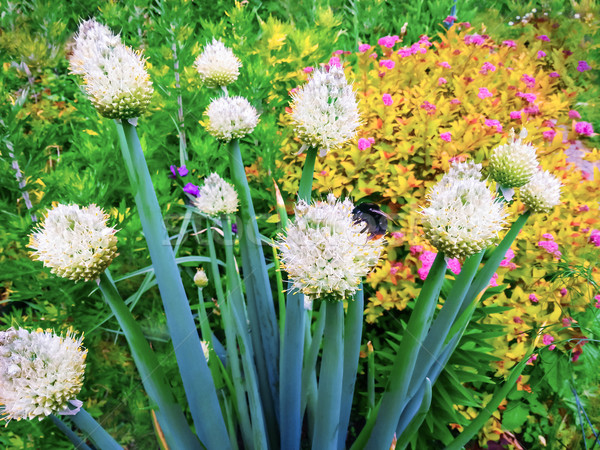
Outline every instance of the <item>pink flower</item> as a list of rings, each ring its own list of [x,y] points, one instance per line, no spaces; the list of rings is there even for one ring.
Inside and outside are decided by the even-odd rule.
[[[344,54],[344,50],[337,50],[332,53],[335,55],[339,55],[337,56]]]
[[[595,308],[600,309],[600,295],[596,295],[594,298],[596,301]]]
[[[513,318],[513,322],[517,324],[522,324],[523,322],[523,320],[518,316],[514,316]]]
[[[441,139],[447,142],[451,142],[452,138],[451,137],[451,132],[443,132],[445,133],[441,133],[440,136]]]
[[[368,56],[375,59],[378,57],[378,54],[375,52],[372,53]]]
[[[310,66],[308,66],[304,68],[303,71],[308,74],[309,73],[313,72],[314,68]]]
[[[443,61],[445,62],[438,62],[437,65],[444,68],[450,69],[451,67],[451,65],[447,62]]]
[[[551,351],[554,350],[556,347],[556,345],[551,345],[547,348]]]
[[[576,362],[579,358],[582,353],[582,351],[581,349],[577,349],[573,351],[572,356],[572,362]]]
[[[559,247],[557,243],[552,241],[539,241],[538,244],[539,247],[545,249],[548,253],[556,255],[557,252]]]
[[[461,104],[461,101],[459,99],[455,98],[451,100],[450,103],[455,105],[460,104]]]
[[[540,59],[541,59],[547,56],[545,52],[541,50],[537,52],[537,58]]]
[[[379,39],[378,42],[379,45],[388,48],[392,48],[395,44],[395,43],[399,41],[399,36],[395,35],[393,36],[386,36]]]
[[[459,26],[469,29],[467,28],[471,28],[471,26],[470,22],[462,22],[458,24],[460,25]]]
[[[517,45],[515,41],[513,40],[505,40],[504,42],[503,40],[503,45],[507,46],[508,47],[516,48]]]
[[[389,69],[393,69],[395,66],[395,62],[391,60],[381,60],[379,64],[380,64],[380,67],[385,67]]]
[[[538,355],[537,354],[533,354],[528,360],[526,364],[529,365],[533,365],[533,363],[536,359],[537,360]]]
[[[423,247],[420,245],[415,245],[410,247],[410,252],[413,256],[418,253],[420,253],[423,251]]]
[[[505,259],[504,259],[500,262],[500,266],[509,268],[509,270],[513,270],[517,267],[515,263],[511,262],[515,255],[513,250],[509,248],[506,253],[505,255]]]
[[[502,126],[498,120],[485,119],[485,125],[489,127],[496,127],[497,132],[502,132],[503,127]]]
[[[498,276],[498,274],[496,273],[494,273],[490,281],[489,286],[492,287],[498,286],[497,280]]]
[[[568,294],[568,290],[567,289],[563,287],[562,289],[561,287],[560,293],[562,297],[566,296]]]
[[[536,105],[531,105],[524,108],[522,109],[523,113],[532,115],[536,115],[540,113],[539,107]]]
[[[554,236],[552,234],[548,233],[544,233],[542,236],[542,238],[546,239],[550,241],[554,241]]]
[[[405,58],[409,56],[413,53],[411,49],[409,48],[404,47],[400,49],[399,49],[397,53],[403,58]]]
[[[552,344],[552,341],[553,343],[555,338],[548,334],[544,334],[542,342],[543,342],[543,345],[548,345]]]
[[[572,325],[573,322],[574,324],[574,319],[570,317],[565,317],[562,319],[563,327],[568,327]]]
[[[524,99],[528,102],[530,103],[534,103],[537,98],[537,95],[533,93],[529,93],[519,92],[515,95]]]
[[[450,15],[446,17],[443,22],[452,25],[457,19],[457,17],[455,16]]]
[[[427,101],[424,101],[422,105],[420,107],[426,110],[428,114],[434,114],[436,110],[436,106],[433,104]]]
[[[535,87],[536,82],[535,78],[527,74],[523,74],[523,75],[521,78],[521,80],[525,83],[527,87],[531,89]]]
[[[485,40],[481,35],[477,34],[473,34],[471,35],[467,34],[466,36],[465,34],[464,40],[465,44],[470,45],[468,44],[478,45],[482,45],[485,41]]]
[[[437,254],[430,251],[424,251],[419,257],[419,259],[422,263],[422,267],[417,271],[419,276],[422,280],[426,279]]]
[[[590,243],[597,247],[600,247],[600,230],[593,229],[591,233],[589,239]]]
[[[383,94],[382,98],[384,105],[389,106],[390,106],[393,104],[393,100],[390,94],[386,93],[387,94]]]
[[[585,212],[589,211],[589,206],[587,205],[581,205],[578,207],[578,211],[581,212]]]
[[[591,70],[591,68],[589,65],[586,61],[580,61],[578,62],[577,71],[582,72],[589,70]]]
[[[539,300],[537,296],[535,296],[537,295],[533,293],[529,295],[529,300],[534,303],[540,302],[539,301]]]
[[[322,170],[320,173],[320,175],[325,176],[329,175],[327,174],[329,173],[325,170]]]
[[[489,71],[494,72],[497,70],[495,66],[491,63],[489,62],[485,62],[479,72],[480,73],[485,75]]]
[[[461,270],[461,266],[460,262],[457,258],[453,258],[448,260],[448,268],[456,275],[460,274]]]
[[[536,36],[536,39],[548,42],[550,41],[550,38],[546,35],[538,35],[540,36]]]
[[[481,87],[483,88],[479,88],[478,98],[483,99],[490,97],[494,96],[493,95],[486,87]]]
[[[570,110],[568,114],[569,118],[574,119],[580,119],[581,117],[579,113],[575,110]]]
[[[556,134],[556,131],[554,130],[547,130],[549,131],[545,131],[542,133],[545,140],[551,142],[553,141]]]
[[[366,52],[372,48],[372,46],[368,44],[360,44],[358,47],[358,51],[362,53]]]
[[[514,111],[510,112],[510,119],[515,120],[521,119],[521,111]]]
[[[402,239],[404,237],[404,233],[400,232],[394,232],[390,233],[391,237],[395,239]]]
[[[335,56],[335,57],[330,58],[329,63],[327,63],[331,66],[336,67],[342,67],[342,65],[339,57]]]
[[[553,78],[557,78],[561,76],[560,75],[558,72],[551,72],[549,75],[549,77]]]
[[[438,80],[438,86],[440,86],[447,83],[447,80],[445,78],[441,77]]]
[[[585,136],[592,136],[594,133],[593,127],[591,123],[582,121],[581,122],[577,122],[575,125],[575,130],[576,132]]]
[[[365,138],[360,138],[358,141],[358,149],[361,151],[363,151],[371,147],[372,144],[370,140]]]

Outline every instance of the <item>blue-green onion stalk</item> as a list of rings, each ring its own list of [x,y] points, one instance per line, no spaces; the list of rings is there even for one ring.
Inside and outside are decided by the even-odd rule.
[[[54,415],[50,415],[49,417],[56,426],[69,440],[74,446],[78,450],[92,450],[79,435],[75,432],[68,426],[59,418]]]
[[[240,220],[238,227],[244,280],[248,302],[248,315],[252,331],[251,335],[252,339],[263,409],[271,443],[278,440],[278,430],[279,416],[277,412],[279,408],[278,400],[278,388],[279,334],[275,312],[272,293],[254,209],[239,144],[239,139],[233,139],[228,143],[231,177],[239,196],[240,202]]]
[[[375,424],[366,447],[368,449],[377,450],[390,447],[404,404],[407,400],[408,389],[418,354],[430,325],[445,276],[446,264],[444,253],[438,252],[424,285],[416,301],[415,306],[403,335],[400,346],[396,353],[396,357],[381,404]]]
[[[123,448],[106,431],[83,407],[75,415],[69,416],[73,422],[83,434],[83,439],[85,440],[90,439],[96,446],[98,448],[102,450],[122,450]]]
[[[286,317],[283,340],[281,348],[280,371],[280,404],[281,430],[285,430],[280,435],[282,448],[290,450],[299,449],[302,426],[302,366],[304,350],[304,338],[306,323],[306,312],[304,306],[304,296],[295,289],[290,289],[287,294],[286,303]],[[317,148],[311,147],[307,152],[306,158],[302,173],[298,195],[298,199],[310,202],[314,175],[314,168],[317,152]]]
[[[203,351],[173,251],[143,153],[135,126],[129,121],[116,121],[123,158],[141,220],[164,306],[168,326],[184,387],[198,436],[204,445],[210,448],[229,449],[231,445],[219,403],[214,383],[206,361],[202,356]]]
[[[233,249],[234,242],[231,229],[231,222],[228,215],[222,216],[226,257],[227,281],[227,310],[234,320],[238,338],[239,347],[245,378],[245,390],[248,397],[248,402],[252,424],[252,440],[256,449],[268,448],[267,437],[256,369],[254,362],[253,346],[248,330],[248,322],[241,283],[237,269]]]
[[[169,446],[173,448],[200,448],[200,444],[197,438],[191,431],[181,408],[176,402],[167,379],[158,359],[150,347],[140,327],[114,285],[107,270],[101,274],[99,286],[105,300],[111,309],[123,331],[129,345],[135,363],[146,391],[151,401],[157,405],[157,418]]]

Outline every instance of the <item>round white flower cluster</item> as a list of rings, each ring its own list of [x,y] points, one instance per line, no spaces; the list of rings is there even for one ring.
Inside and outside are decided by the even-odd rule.
[[[554,175],[547,171],[543,170],[537,170],[534,174],[529,182],[520,189],[520,193],[521,201],[530,209],[536,213],[547,213],[555,206],[560,204],[561,182]]]
[[[293,99],[291,117],[296,132],[303,144],[318,148],[320,156],[324,156],[331,150],[338,148],[355,137],[361,121],[355,92],[347,82],[343,69],[337,66],[331,66],[328,71],[324,68],[316,70],[309,82],[291,95]]]
[[[479,252],[487,247],[495,240],[505,224],[506,211],[502,202],[494,198],[485,181],[481,181],[481,173],[471,168],[463,171],[466,167],[455,166],[441,181],[432,188],[428,195],[429,199],[429,206],[422,211],[422,221],[426,237],[433,246],[450,258],[456,258],[465,257]]]
[[[298,289],[311,301],[317,298],[326,298],[330,300],[340,300],[353,295],[358,288],[362,277],[366,276],[377,263],[383,248],[383,238],[371,239],[362,222],[357,222],[353,215],[354,204],[349,200],[339,201],[330,193],[325,202],[317,202],[311,205],[301,200],[295,207],[296,217],[294,223],[288,225],[285,235],[281,235],[277,245],[281,253],[282,264],[293,283],[293,288]]]
[[[258,123],[259,117],[255,108],[243,97],[239,96],[229,97],[225,96],[213,100],[208,107],[204,114],[208,120],[205,126],[208,132],[217,139],[227,142],[237,138],[241,138],[252,132]]]
[[[194,206],[201,212],[210,216],[217,216],[223,214],[232,214],[236,212],[239,204],[238,195],[233,186],[215,173],[211,173],[205,180],[204,185],[199,188],[199,195],[193,201]]]
[[[141,54],[122,44],[119,37],[111,33],[109,29],[92,19],[81,24],[75,40],[75,45],[70,62],[72,73],[83,75],[85,83],[85,89],[92,103],[101,115],[108,118],[125,120],[137,117],[145,112],[151,100],[153,89],[149,76],[145,68],[145,60]]]
[[[212,43],[206,45],[203,51],[195,60],[194,65],[199,74],[202,81],[207,87],[212,87],[225,86],[237,80],[241,63],[239,59],[234,54],[232,50],[227,47],[219,40],[213,39]]]
[[[102,272],[108,267],[117,254],[117,245],[116,230],[107,226],[108,215],[104,214],[103,210],[94,204],[81,208],[77,205],[67,205],[59,204],[48,212],[47,216],[30,237],[30,243],[29,247],[35,250],[32,254],[32,259],[42,261],[46,267],[51,268],[51,272],[59,276],[76,281],[82,280],[87,281],[97,279]]]
[[[82,337],[76,339],[70,332],[65,336],[59,336],[49,331],[38,330],[33,332],[23,329],[10,328],[0,332],[0,416],[4,420],[43,418],[49,415],[67,410],[69,402],[73,402],[82,388],[87,351],[82,348]]]
[[[492,152],[489,162],[489,169],[490,177],[504,188],[517,188],[526,184],[531,178],[536,171],[539,165],[536,157],[536,148],[532,145],[521,142],[527,135],[527,130],[523,129],[518,137],[515,137],[514,129],[512,130],[507,144],[501,145],[495,148]]]

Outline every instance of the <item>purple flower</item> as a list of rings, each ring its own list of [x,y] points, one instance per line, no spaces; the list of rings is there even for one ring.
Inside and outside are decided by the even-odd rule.
[[[184,192],[196,197],[200,195],[199,187],[191,183],[187,183],[183,188]]]
[[[388,48],[392,48],[395,44],[395,43],[399,41],[399,36],[395,35],[393,36],[386,36],[379,39],[378,42],[379,45]]]
[[[513,40],[505,40],[504,42],[503,40],[503,45],[507,46],[508,47],[516,48],[517,45],[515,41]]]
[[[530,103],[534,103],[537,98],[537,95],[533,93],[527,93],[519,92],[515,95],[524,99],[528,102]]]
[[[591,70],[591,68],[587,62],[585,61],[579,61],[578,64],[577,69],[579,72],[583,72],[589,70]]]
[[[488,71],[494,72],[497,70],[495,66],[491,63],[489,62],[485,62],[479,72],[480,73],[486,75]]]
[[[484,99],[490,97],[494,96],[493,95],[486,87],[480,87],[479,90],[478,96],[480,99]]]
[[[515,120],[521,119],[521,116],[522,112],[520,111],[514,111],[510,112],[510,119]]]
[[[184,177],[189,173],[188,170],[185,165],[182,166],[178,168],[174,165],[171,165],[170,168],[171,173],[168,178],[176,179],[178,175],[182,177]]]
[[[539,300],[537,296],[535,296],[537,295],[533,293],[529,295],[529,300],[532,302],[537,303]]]
[[[443,132],[445,133],[441,133],[440,136],[441,139],[447,142],[451,142],[452,138],[451,137],[451,132]]]
[[[477,45],[481,45],[485,42],[485,38],[482,36],[478,34],[474,34],[470,35],[469,34],[465,35],[464,40],[465,44],[469,45],[470,44]]]
[[[556,131],[554,130],[547,130],[549,131],[545,131],[542,133],[545,140],[551,142],[553,141],[556,134]]]
[[[541,59],[547,56],[547,54],[543,51],[541,50],[537,52],[537,58],[540,59]]]
[[[569,118],[574,119],[580,119],[581,117],[581,115],[575,110],[570,110],[568,114]]]
[[[389,69],[393,69],[395,66],[395,62],[391,60],[381,60],[379,64],[380,64],[380,67],[385,67]]]
[[[521,80],[525,83],[527,87],[531,89],[535,87],[536,82],[535,78],[527,74],[523,74],[523,75],[521,78]]]
[[[446,78],[442,77],[441,76],[438,80],[438,86],[440,86],[447,83],[447,82]]]
[[[561,76],[560,75],[558,72],[551,72],[549,75],[549,77],[553,78],[557,78]]]
[[[536,39],[548,42],[550,41],[550,38],[546,35],[538,35],[540,36],[536,36]]]
[[[237,224],[236,223],[232,223],[231,229],[232,231],[232,233],[237,234],[238,230]]]
[[[384,105],[389,106],[390,106],[393,104],[393,100],[390,94],[386,93],[387,94],[383,94],[382,98]]]
[[[498,120],[485,119],[485,125],[491,127],[496,127],[497,132],[502,132],[503,127],[502,126]]]
[[[445,62],[438,62],[437,65],[444,68],[450,69],[451,67],[451,65],[447,62],[443,61]]]
[[[422,105],[420,107],[426,110],[428,114],[434,114],[436,110],[436,106],[433,104],[427,101],[424,101]]]
[[[585,136],[592,136],[594,133],[593,127],[591,123],[583,121],[575,123],[575,131],[579,134],[581,134]]]
[[[590,243],[597,247],[600,247],[600,230],[593,229],[591,233],[589,239]],[[599,301],[600,303],[600,298]]]
[[[358,47],[358,51],[362,53],[363,53],[371,49],[371,45],[367,44],[360,44]]]

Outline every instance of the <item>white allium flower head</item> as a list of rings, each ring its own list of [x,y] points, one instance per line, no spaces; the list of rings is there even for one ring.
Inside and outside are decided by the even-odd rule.
[[[422,210],[422,221],[426,237],[433,246],[450,258],[457,258],[464,257],[477,253],[490,245],[497,237],[505,222],[506,212],[503,203],[495,198],[484,181],[472,176],[456,177],[447,175],[429,191],[429,206]]]
[[[520,189],[520,196],[523,203],[535,213],[544,213],[549,212],[555,206],[560,204],[561,184],[557,177],[545,170],[537,170],[534,174],[529,182]]]
[[[212,100],[204,114],[207,120],[205,127],[209,133],[217,139],[226,142],[233,140],[231,139],[241,138],[252,132],[258,123],[259,119],[257,111],[244,97],[238,96],[229,97],[225,96]]]
[[[490,177],[495,180],[498,184],[506,188],[516,188],[525,185],[531,178],[539,166],[536,156],[536,150],[534,146],[523,142],[523,140],[527,135],[527,131],[524,127],[518,137],[515,136],[514,130],[511,129],[510,136],[507,144],[501,145],[495,148],[492,152],[489,162],[489,169]]]
[[[204,185],[199,188],[199,195],[193,201],[194,206],[196,206],[200,212],[210,216],[217,216],[223,214],[232,214],[236,212],[239,204],[238,195],[233,186],[215,173],[211,173],[205,180]]]
[[[473,178],[477,180],[481,180],[482,176],[481,169],[482,171],[482,164],[478,164],[471,161],[467,162],[456,162],[452,164],[447,174],[444,175],[444,178],[460,179],[469,178]]]
[[[49,331],[38,330],[33,332],[23,329],[10,328],[0,332],[0,412],[0,418],[7,420],[31,419],[36,418],[40,420],[51,414],[60,413],[69,409],[69,403],[75,404],[77,395],[82,387],[87,351],[82,348],[82,337],[77,338],[69,332],[64,336],[59,336]]]
[[[320,151],[320,156],[324,156],[331,150],[336,149],[355,137],[361,121],[355,92],[346,79],[343,68],[336,66],[331,66],[328,70],[324,68],[317,69],[307,83],[292,94],[292,108],[291,117],[296,133],[305,146],[317,147]]]
[[[101,208],[93,204],[87,207],[59,204],[48,212],[47,216],[30,237],[30,243],[29,247],[35,250],[32,254],[32,259],[42,261],[46,267],[50,268],[53,274],[76,281],[82,280],[87,281],[97,279],[117,255],[117,245],[116,230],[107,226],[108,217]]]
[[[317,298],[326,298],[330,300],[340,300],[353,295],[357,290],[362,277],[366,276],[377,263],[383,248],[383,238],[372,239],[362,222],[357,222],[353,215],[354,204],[348,199],[342,201],[338,200],[330,193],[326,201],[315,202],[312,206],[301,200],[297,204],[295,210],[296,214],[295,221],[288,226],[285,235],[280,235],[277,246],[281,253],[282,264],[295,288],[299,290],[311,301]]]
[[[208,279],[204,269],[200,268],[199,268],[196,273],[193,279],[194,282],[197,287],[202,288],[206,287],[208,284]]]
[[[202,81],[208,87],[212,87],[225,86],[233,82],[238,78],[241,65],[240,60],[236,57],[231,49],[227,47],[219,40],[213,38],[212,42],[206,45],[203,51],[195,60],[194,65],[199,74]]]
[[[71,60],[71,69],[73,73],[82,74],[85,82],[85,89],[92,103],[101,115],[108,118],[125,120],[138,117],[145,112],[150,102],[153,92],[153,87],[145,67],[145,60],[141,54],[122,44],[118,36],[112,35],[106,27],[92,20],[81,23],[75,42],[75,46]]]

